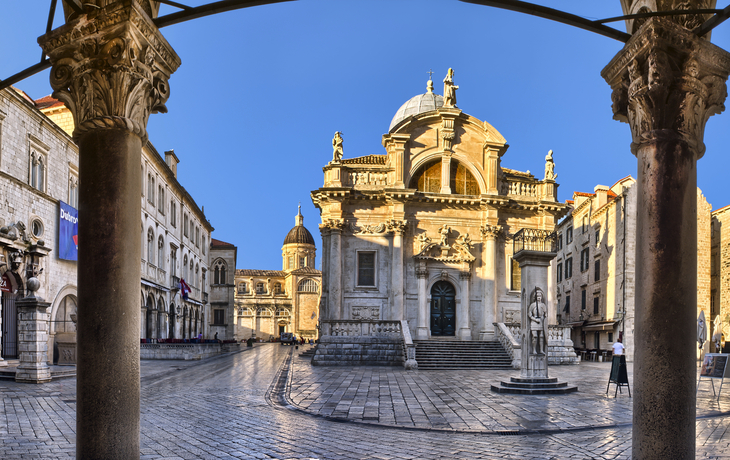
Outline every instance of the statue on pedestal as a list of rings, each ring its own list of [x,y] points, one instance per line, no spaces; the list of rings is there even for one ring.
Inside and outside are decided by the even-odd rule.
[[[554,173],[554,168],[553,151],[550,149],[545,159],[546,162],[545,167],[545,175],[544,180],[554,180],[557,178],[557,174]]]
[[[449,68],[447,74],[447,75],[443,81],[444,82],[443,107],[456,107],[456,91],[460,86],[454,85],[453,78],[454,72],[452,68]]]
[[[450,233],[450,227],[446,224],[444,224],[439,231],[440,235],[441,235],[440,240],[440,245],[443,246],[448,246],[448,237]]]
[[[547,350],[547,307],[544,301],[544,294],[542,290],[536,287],[533,292],[530,299],[531,303],[528,309],[531,349],[531,354],[546,354]]]
[[[343,142],[342,133],[337,130],[332,141],[333,149],[333,162],[338,162],[342,159],[343,155]]]

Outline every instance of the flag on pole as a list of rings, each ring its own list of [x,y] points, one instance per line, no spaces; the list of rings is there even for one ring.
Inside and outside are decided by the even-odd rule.
[[[191,289],[185,281],[185,280],[181,278],[180,281],[180,289],[181,295],[184,300],[188,300],[188,295]]]

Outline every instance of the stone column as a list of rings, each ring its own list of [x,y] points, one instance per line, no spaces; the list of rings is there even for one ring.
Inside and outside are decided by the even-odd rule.
[[[521,324],[522,328],[521,355],[521,378],[548,378],[547,324],[541,332],[544,337],[542,347],[538,346],[533,347],[539,353],[532,353],[533,345],[533,340],[531,336],[531,323],[528,313],[531,304],[537,300],[537,292],[542,290],[542,303],[546,310],[544,321],[548,322],[547,312],[548,270],[551,260],[556,257],[556,252],[546,252],[530,250],[520,250],[512,257],[519,263],[521,272]]]
[[[328,301],[330,309],[331,320],[338,320],[343,319],[342,290],[342,263],[341,242],[342,230],[344,227],[344,221],[340,220],[329,220],[330,232],[330,265],[328,270],[330,275]]]
[[[403,259],[403,239],[407,226],[407,221],[400,221],[392,220],[388,222],[388,230],[393,232],[392,269],[391,283],[392,291],[392,305],[391,318],[387,319],[398,321],[405,319],[404,314],[404,282]]]
[[[494,327],[493,323],[499,321],[498,308],[498,304],[497,275],[496,271],[497,261],[497,240],[502,230],[501,226],[485,225],[480,228],[485,245],[485,250],[484,287],[483,302],[482,321],[480,333],[480,340],[494,340]]]
[[[15,377],[15,382],[32,383],[45,383],[51,381],[50,369],[47,364],[48,358],[48,338],[49,316],[47,309],[51,304],[34,297],[29,297],[15,301],[18,309],[19,325],[18,329],[19,363]]]
[[[614,119],[630,123],[633,140],[631,150],[638,158],[638,195],[636,257],[635,365],[633,415],[633,457],[645,459],[682,458],[695,458],[696,376],[696,348],[697,282],[696,163],[705,151],[703,140],[704,126],[709,117],[724,110],[724,102],[727,95],[726,80],[730,71],[730,54],[694,34],[681,25],[664,18],[652,18],[647,20],[601,73],[612,88]]]
[[[134,0],[120,0],[113,2],[98,2],[104,6],[86,9],[87,13],[70,17],[65,25],[38,39],[53,65],[50,78],[55,97],[65,103],[73,114],[75,126],[74,139],[79,147],[80,189],[79,194],[78,324],[77,405],[77,458],[139,459],[140,428],[139,323],[138,288],[140,281],[140,179],[141,149],[147,139],[146,124],[150,113],[166,112],[165,102],[169,96],[168,78],[180,64],[180,60],[152,21],[151,2],[141,4]]]
[[[322,260],[321,264],[322,268],[322,290],[320,300],[320,310],[318,322],[321,326],[321,320],[327,320],[331,319],[329,300],[329,281],[330,277],[329,272],[329,268],[331,264],[330,255],[330,234],[329,227],[325,224],[320,224],[319,227],[322,239]]]
[[[470,286],[471,272],[469,266],[465,270],[460,272],[459,274],[462,296],[460,304],[457,305],[456,319],[457,336],[460,340],[465,341],[471,340],[470,316]]]
[[[450,180],[451,160],[452,153],[449,151],[444,151],[442,155],[441,162],[441,183],[440,194],[451,194]]]
[[[419,304],[418,313],[418,323],[416,331],[416,340],[428,340],[430,335],[430,326],[429,322],[430,316],[427,288],[428,278],[428,271],[424,261],[420,261],[416,273],[418,281],[418,300]]]

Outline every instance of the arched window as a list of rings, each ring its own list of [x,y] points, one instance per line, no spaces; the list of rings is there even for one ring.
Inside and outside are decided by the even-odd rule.
[[[152,229],[153,228],[149,228],[147,238],[147,262],[151,264],[155,264],[154,251],[154,233]]]
[[[439,193],[441,188],[441,160],[439,159],[429,163],[422,167],[420,171],[415,175],[411,181],[410,187],[422,192]]]
[[[258,315],[264,317],[268,317],[273,316],[273,313],[271,309],[267,308],[260,308],[258,311]]]
[[[148,194],[147,198],[150,203],[154,204],[155,190],[155,181],[153,176],[150,172],[150,174],[148,174]]]
[[[188,237],[188,216],[185,212],[183,215],[183,230],[184,236]]]
[[[226,284],[227,282],[226,272],[227,266],[223,259],[218,259],[213,263],[214,269],[214,284]]]
[[[45,191],[44,183],[45,169],[45,160],[43,155],[37,151],[33,150],[31,153],[31,169],[30,180],[31,186],[41,191]]]
[[[477,181],[468,169],[460,163],[452,160],[450,171],[450,185],[452,193],[462,195],[479,195],[480,193],[479,187]]]
[[[280,307],[276,309],[276,316],[279,317],[286,317],[290,316],[290,312],[286,308]]]
[[[239,309],[239,316],[244,316],[248,317],[253,316],[253,312],[250,308],[246,307]]]
[[[171,254],[170,261],[170,271],[172,276],[177,276],[177,273],[176,268],[177,262],[176,249],[172,247],[171,251],[170,256]]]
[[[162,235],[161,235],[158,240],[158,267],[160,268],[164,268],[164,239]]]
[[[187,255],[185,255],[183,261],[183,268],[182,277],[183,279],[187,279],[188,278],[187,273],[187,259],[188,261]]]
[[[248,293],[248,288],[247,284],[248,283],[242,282],[238,284],[237,290],[238,294],[244,294]]]
[[[312,279],[305,279],[300,282],[298,286],[298,292],[305,292],[318,293],[318,285],[316,281]]]

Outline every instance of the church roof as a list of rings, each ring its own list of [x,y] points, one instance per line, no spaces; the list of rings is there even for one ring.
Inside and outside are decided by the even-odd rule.
[[[237,269],[235,273],[238,276],[247,276],[251,277],[255,276],[260,277],[282,277],[286,276],[286,272],[282,271],[274,270],[268,270],[246,269]]]
[[[444,103],[443,96],[433,93],[433,82],[429,79],[428,86],[428,90],[426,93],[415,96],[403,104],[398,110],[391,121],[388,131],[389,132],[400,123],[407,118],[423,113],[435,110],[442,107]]]
[[[295,225],[288,233],[282,245],[293,244],[309,244],[315,246],[315,241],[311,234],[303,225],[303,217],[301,213],[301,206],[299,206],[298,214],[295,219]]]
[[[290,272],[291,274],[298,275],[320,275],[322,272],[319,270],[315,269],[311,267],[302,267],[297,269]]]
[[[211,247],[213,248],[217,248],[228,247],[235,248],[236,246],[230,243],[215,239],[216,238],[211,238]]]
[[[359,164],[382,165],[386,165],[387,155],[373,154],[375,155],[370,155],[353,158],[349,159],[345,159],[341,160],[341,164]]]

